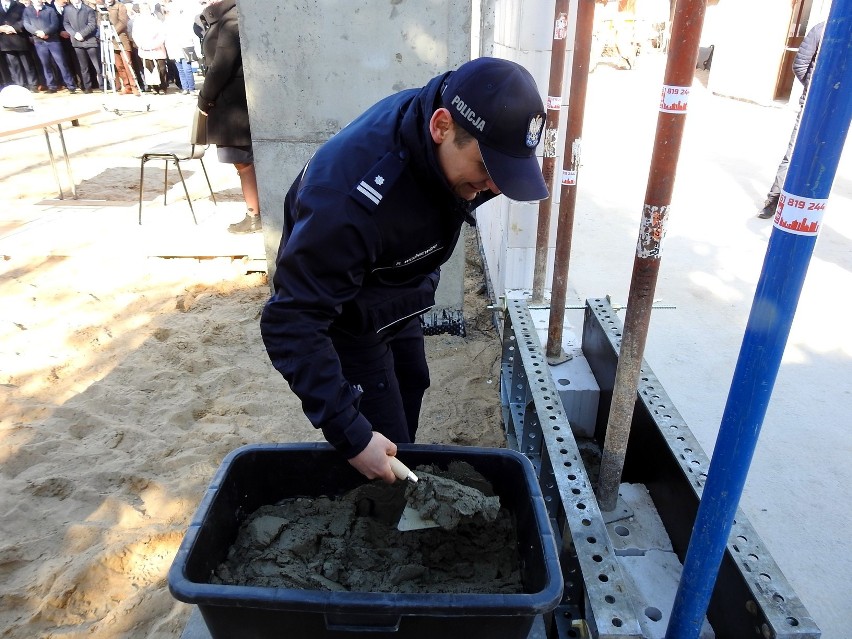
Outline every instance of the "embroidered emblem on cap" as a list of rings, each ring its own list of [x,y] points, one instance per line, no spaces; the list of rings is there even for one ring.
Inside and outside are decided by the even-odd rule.
[[[526,139],[525,141],[528,148],[535,148],[539,143],[544,120],[543,114],[534,114],[529,119]]]

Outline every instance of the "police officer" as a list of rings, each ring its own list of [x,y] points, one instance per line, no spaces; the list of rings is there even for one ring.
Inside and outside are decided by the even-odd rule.
[[[394,482],[389,460],[399,443],[414,442],[422,399],[429,382],[420,315],[434,305],[440,265],[450,258],[464,222],[473,223],[472,210],[501,193],[517,201],[546,199],[548,192],[535,155],[546,113],[532,75],[515,63],[494,58],[478,58],[431,80],[424,88],[403,91],[378,102],[321,147],[298,176],[285,198],[285,220],[274,279],[274,291],[261,316],[261,331],[270,360],[302,402],[304,413],[326,438],[363,476]]]

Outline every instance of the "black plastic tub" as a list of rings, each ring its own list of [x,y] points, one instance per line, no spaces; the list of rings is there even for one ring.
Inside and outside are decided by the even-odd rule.
[[[250,638],[314,639],[344,637],[393,637],[399,639],[434,639],[438,637],[492,637],[525,639],[537,615],[553,611],[562,596],[562,583],[556,547],[533,467],[527,458],[512,450],[426,445],[400,445],[398,457],[409,466],[434,463],[444,468],[452,460],[466,461],[490,481],[504,506],[515,515],[524,592],[519,594],[408,594],[357,592],[331,592],[209,584],[214,569],[224,560],[243,520],[257,508],[293,496],[339,495],[367,481],[326,444],[278,444],[245,446],[227,455],[203,498],[178,551],[168,576],[170,592],[180,601],[197,604],[213,639]]]

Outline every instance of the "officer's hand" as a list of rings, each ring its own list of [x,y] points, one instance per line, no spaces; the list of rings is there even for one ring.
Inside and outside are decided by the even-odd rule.
[[[365,449],[356,456],[348,460],[351,465],[362,474],[369,479],[379,478],[388,483],[393,483],[397,480],[390,467],[389,456],[396,456],[397,446],[380,433],[373,432],[371,440]]]

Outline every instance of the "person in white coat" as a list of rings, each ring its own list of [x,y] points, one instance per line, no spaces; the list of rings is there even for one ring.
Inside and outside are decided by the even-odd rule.
[[[165,26],[163,20],[158,17],[159,5],[152,6],[148,3],[140,3],[140,14],[133,20],[131,33],[131,37],[136,45],[138,54],[143,64],[143,78],[148,90],[158,94],[165,94],[168,83],[166,63],[167,55],[165,44]]]

